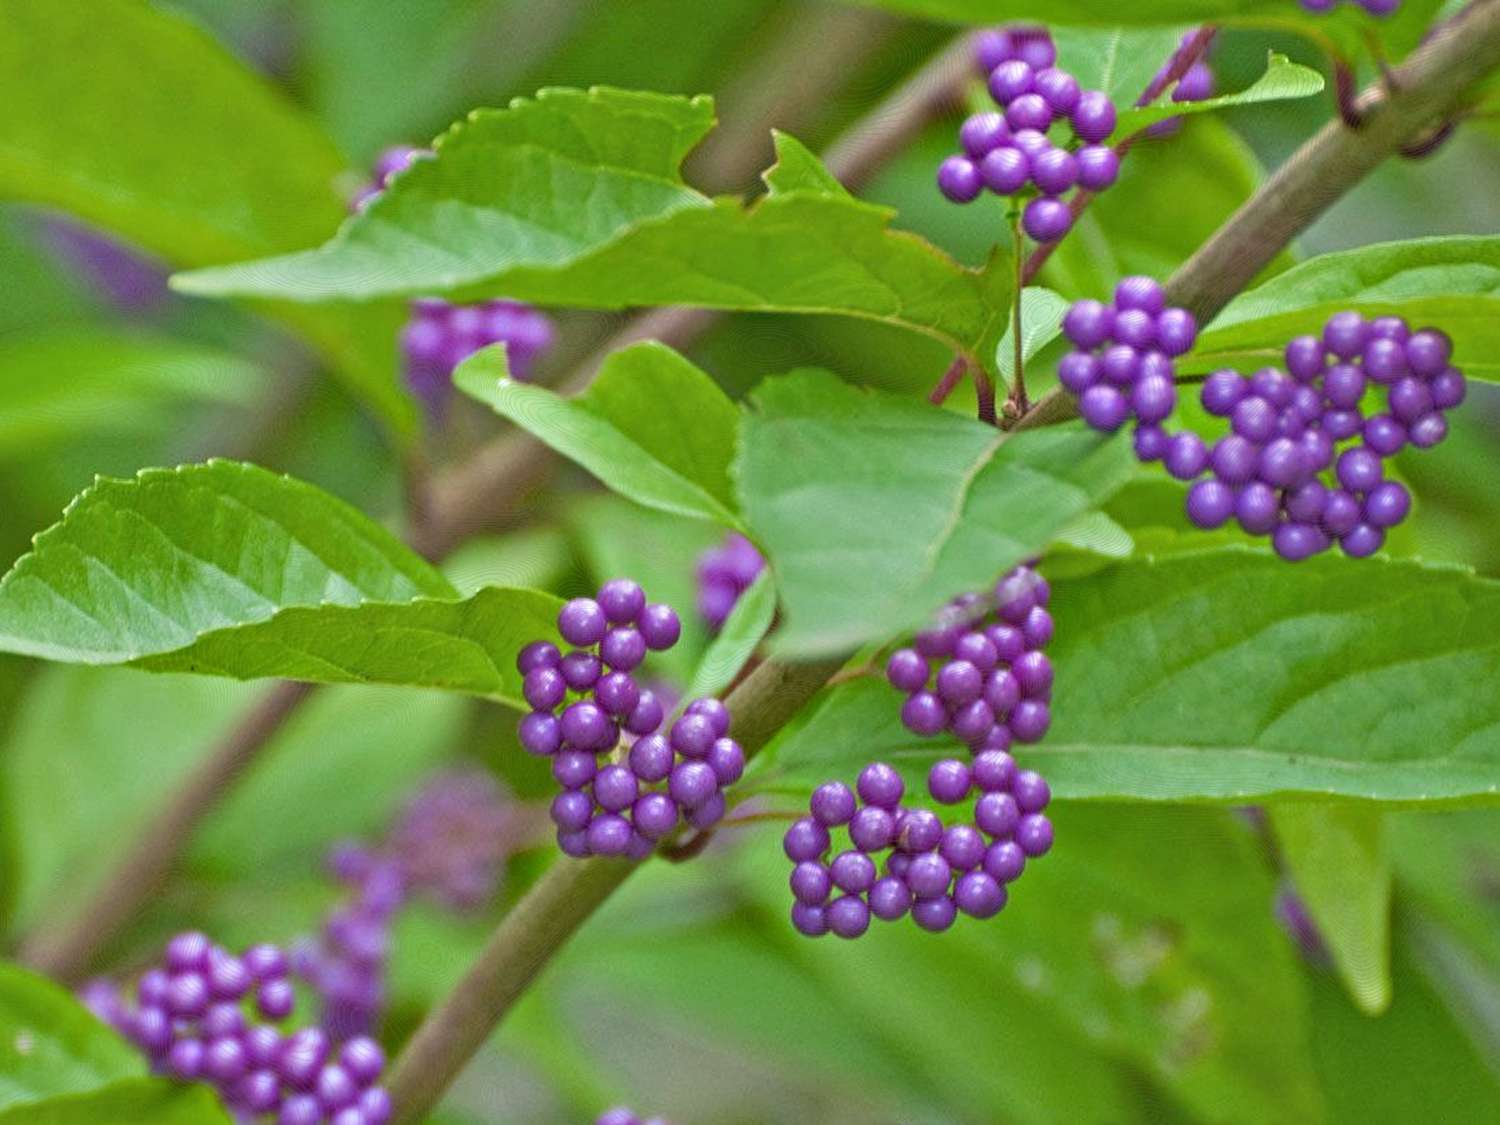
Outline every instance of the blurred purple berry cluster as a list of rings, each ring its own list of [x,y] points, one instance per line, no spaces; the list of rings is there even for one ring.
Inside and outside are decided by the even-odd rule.
[[[400,342],[408,387],[436,415],[446,407],[454,368],[477,351],[493,344],[504,344],[510,375],[525,381],[532,376],[537,359],[551,346],[555,334],[550,319],[525,303],[498,299],[471,305],[457,305],[434,297],[412,301],[410,318],[402,331]],[[373,180],[360,191],[353,202],[354,209],[363,211],[394,177],[431,152],[410,146],[395,146],[382,153],[373,168]]]
[[[352,892],[329,916],[320,934],[292,949],[292,964],[296,975],[310,984],[322,999],[321,1026],[337,1041],[374,1032],[385,1004],[385,984],[391,927],[396,913],[415,896],[425,896],[452,910],[474,909],[490,899],[497,890],[507,856],[520,844],[523,832],[515,803],[491,774],[478,770],[439,774],[408,801],[383,842],[375,848],[349,842],[335,847],[328,858],[332,875]]]
[[[1061,197],[1076,187],[1092,191],[1102,191],[1116,182],[1120,167],[1118,154],[1105,143],[1116,127],[1116,108],[1104,92],[1082,90],[1076,78],[1056,65],[1056,50],[1043,29],[994,29],[979,36],[976,52],[979,65],[987,75],[988,91],[1001,110],[973,114],[962,124],[959,136],[963,153],[947,158],[938,169],[938,188],[953,203],[970,203],[987,189],[1000,196],[1030,195],[1022,215],[1023,228],[1036,242],[1053,243],[1068,233],[1074,217]],[[1074,138],[1068,145],[1054,145],[1047,132],[1059,121],[1068,121]]]
[[[1171,101],[1179,104],[1206,100],[1214,95],[1216,87],[1215,74],[1206,59],[1200,58],[1185,71],[1172,89]],[[1174,135],[1180,130],[1183,121],[1179,116],[1157,122],[1146,129],[1146,135],[1153,138],[1162,138]],[[1194,39],[1195,33],[1190,31],[1183,36],[1177,51],[1158,72],[1154,81],[1158,83],[1163,82],[1176,64],[1183,51],[1187,50]]]
[[[1047,783],[1035,772],[1018,770],[1012,756],[1003,750],[984,750],[970,764],[952,758],[935,763],[928,777],[929,792],[935,801],[953,806],[976,794],[972,821],[947,825],[929,808],[902,806],[905,784],[895,768],[875,762],[861,770],[854,791],[839,781],[824,783],[811,794],[810,815],[794,822],[783,836],[784,850],[794,865],[790,878],[793,926],[811,938],[831,932],[848,940],[866,933],[872,916],[890,922],[909,914],[920,928],[937,933],[950,927],[960,913],[980,919],[993,917],[1007,904],[1007,885],[1021,874],[1027,858],[1045,854],[1051,847],[1054,830],[1042,811],[1051,798]],[[832,829],[845,828],[851,846],[833,855]]]
[[[57,215],[46,218],[40,226],[40,233],[54,255],[84,279],[96,293],[123,315],[144,316],[159,311],[171,299],[167,267],[113,237],[73,219]]]
[[[1031,566],[1018,566],[996,585],[991,610],[979,594],[965,595],[947,606],[936,627],[915,634],[913,646],[892,653],[885,672],[890,683],[908,696],[901,710],[901,721],[912,732],[926,737],[948,731],[975,751],[1007,751],[1013,742],[1034,743],[1041,740],[1049,728],[1053,667],[1043,650],[1053,637],[1054,626],[1048,608],[1050,585]]]
[[[1060,360],[1058,374],[1061,384],[1079,397],[1080,413],[1092,428],[1111,433],[1134,418],[1136,450],[1143,460],[1157,460],[1167,454],[1169,440],[1161,424],[1176,410],[1175,360],[1192,349],[1197,337],[1196,319],[1184,309],[1166,307],[1163,289],[1151,278],[1136,276],[1119,281],[1110,304],[1085,299],[1074,303],[1065,316],[1062,330],[1076,348]]]
[[[1354,0],[1356,4],[1370,14],[1381,17],[1394,13],[1400,6],[1401,0]],[[1299,0],[1302,7],[1309,11],[1321,13],[1330,11],[1339,6],[1341,0]]]
[[[155,1072],[180,1080],[206,1082],[217,1090],[227,1108],[244,1122],[275,1120],[279,1125],[383,1125],[392,1116],[389,1095],[377,1083],[386,1063],[384,1053],[375,1040],[356,1036],[336,1049],[325,1031],[311,1027],[287,1034],[278,1026],[292,1016],[296,1003],[287,955],[275,945],[256,945],[235,957],[197,931],[175,935],[166,947],[162,963],[139,976],[131,1002],[111,983],[97,980],[84,988],[83,1000],[98,1016],[143,1050]]]
[[[643,1119],[639,1117],[631,1110],[625,1107],[614,1107],[601,1114],[596,1120],[595,1125],[668,1125],[664,1118],[657,1117]]]
[[[700,614],[712,630],[720,630],[741,596],[764,570],[766,560],[750,540],[738,532],[732,532],[718,545],[703,552],[698,559],[696,569],[698,588],[697,606]]]
[[[547,640],[529,643],[518,656],[525,698],[533,710],[520,721],[519,736],[525,750],[552,758],[552,773],[563,789],[550,806],[559,846],[570,856],[606,855],[642,859],[683,822],[703,830],[719,822],[726,809],[723,789],[741,777],[745,763],[744,750],[729,736],[730,714],[722,702],[708,697],[693,701],[662,735],[666,709],[650,690],[641,688],[631,673],[640,666],[648,651],[668,650],[680,637],[680,620],[666,604],[648,604],[640,585],[628,579],[614,579],[603,584],[596,598],[573,598],[559,613],[558,630],[571,649],[566,655]]]

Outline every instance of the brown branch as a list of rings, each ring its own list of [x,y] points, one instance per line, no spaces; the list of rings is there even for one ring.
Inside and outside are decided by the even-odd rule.
[[[419,1026],[396,1061],[387,1085],[396,1106],[398,1124],[424,1121],[454,1079],[552,957],[639,864],[600,858],[577,860],[562,858],[535,884],[502,921],[461,981]],[[725,700],[734,717],[733,733],[751,757],[816,694],[839,666],[839,662],[788,665],[772,661],[764,664]]]
[[[967,370],[968,364],[966,357],[960,355],[955,357],[938,382],[929,393],[928,400],[934,405],[942,405],[961,382]]]
[[[1367,88],[1356,101],[1364,124],[1357,132],[1334,119],[1306,142],[1166,283],[1170,302],[1189,310],[1205,325],[1299,234],[1386,159],[1459,109],[1469,88],[1500,65],[1500,0],[1477,0],[1396,69],[1394,86],[1381,80]],[[1076,417],[1076,399],[1064,390],[1054,390],[1018,422],[1016,429],[1036,428]]]

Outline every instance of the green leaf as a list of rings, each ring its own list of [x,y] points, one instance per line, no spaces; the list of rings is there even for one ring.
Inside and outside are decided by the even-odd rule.
[[[1265,0],[1152,0],[1148,3],[1123,5],[1106,0],[851,0],[856,3],[949,22],[985,25],[1024,21],[1063,25],[1112,26],[1116,25],[1155,26],[1224,19],[1255,14],[1280,15],[1302,11],[1292,2],[1270,3]]]
[[[1323,78],[1316,70],[1293,63],[1283,55],[1273,52],[1269,55],[1266,72],[1249,87],[1241,91],[1190,102],[1171,102],[1169,92],[1151,106],[1120,110],[1115,137],[1129,136],[1157,122],[1170,118],[1203,113],[1238,106],[1310,97],[1321,92],[1325,84]]]
[[[1296,334],[1320,332],[1329,315],[1352,308],[1368,316],[1403,315],[1416,327],[1435,325],[1454,339],[1454,361],[1470,375],[1500,381],[1500,238],[1459,236],[1384,243],[1323,255],[1298,266],[1235,299],[1203,333],[1190,363],[1194,369],[1279,363],[1285,343]]]
[[[279,297],[301,301],[437,294],[466,298],[501,295],[545,304],[613,308],[647,305],[690,305],[735,310],[832,314],[878,320],[937,337],[956,349],[972,350],[984,342],[1009,291],[1005,274],[974,274],[915,236],[890,229],[892,211],[854,199],[812,170],[813,158],[784,139],[778,149],[794,170],[771,174],[773,186],[795,183],[747,207],[733,199],[712,200],[683,183],[676,165],[709,128],[712,111],[708,100],[610,90],[549,89],[502,110],[478,111],[439,140],[436,159],[419,162],[319,250],[177,276],[174,285],[197,294]]]
[[[1398,926],[1393,951],[1393,1002],[1386,1012],[1373,1020],[1350,1005],[1331,973],[1310,972],[1310,1007],[1313,1020],[1311,1055],[1320,1075],[1328,1108],[1327,1120],[1336,1125],[1419,1119],[1432,1114],[1434,1105],[1440,1102],[1445,1120],[1484,1122],[1500,1117],[1500,1088],[1491,1059],[1480,1050],[1430,979],[1429,951],[1416,940],[1419,926]]]
[[[1328,946],[1339,973],[1356,1004],[1368,1015],[1377,1015],[1389,1006],[1391,999],[1390,943],[1391,919],[1391,873],[1386,846],[1384,814],[1360,807],[1307,804],[1281,804],[1270,808],[1270,821],[1282,856],[1299,895]]]
[[[797,940],[792,952],[837,986],[844,1003],[878,1026],[899,1028],[908,1053],[965,1100],[952,1120],[1052,1122],[1075,1121],[1318,1121],[1303,996],[1287,944],[1272,919],[1272,884],[1251,837],[1222,810],[1072,806],[1055,810],[1056,844],[1046,857],[1029,862],[1000,917],[985,923],[959,923],[940,937],[941,949],[909,921],[873,926],[855,958],[842,943]],[[761,847],[743,849],[756,868],[755,889],[768,914],[785,926],[787,863],[774,836]],[[1097,1083],[1104,1060],[1125,1062],[1152,1084],[1132,1095]],[[1084,1089],[1071,1081],[1075,1064],[1087,1067]],[[825,776],[853,783],[857,768]],[[933,1046],[964,1042],[962,1052]]]
[[[0,346],[0,456],[30,455],[87,432],[135,432],[165,424],[173,404],[195,400],[233,404],[247,404],[264,382],[266,375],[256,364],[234,354],[176,340],[101,331],[89,331],[22,340]]]
[[[63,1096],[0,1114],[0,1125],[232,1125],[232,1120],[211,1088],[202,1084],[185,1085],[162,1079],[137,1079],[117,1083],[91,1093]]]
[[[776,608],[776,592],[771,572],[766,569],[740,597],[723,626],[705,652],[686,694],[691,698],[716,695],[731,684],[753,654],[771,627]]]
[[[0,46],[0,96],[7,108],[0,122],[0,197],[57,206],[134,242],[181,268],[292,251],[324,240],[345,216],[345,202],[337,188],[344,165],[334,145],[315,123],[191,22],[156,6],[125,0],[103,0],[85,5],[2,2],[0,17],[8,32]],[[394,308],[293,310],[273,306],[333,358],[349,387],[400,434],[414,435],[418,414],[395,378]]]
[[[916,624],[953,596],[984,585],[1046,544],[1065,525],[1129,478],[1132,459],[1126,442],[1109,441],[1076,426],[1054,427],[1008,437],[991,427],[913,400],[848,386],[826,372],[804,371],[764,381],[753,394],[754,409],[744,419],[737,472],[743,512],[772,563],[787,615],[774,644],[785,655],[838,654]]]
[[[32,1106],[55,1096],[92,1090],[118,1080],[145,1075],[144,1061],[133,1048],[81,1006],[66,990],[45,978],[8,963],[0,962],[0,1111]],[[0,1121],[11,1115],[0,1113]]]
[[[130,481],[100,479],[69,506],[62,521],[36,538],[34,547],[0,582],[0,647],[13,652],[78,663],[120,663],[190,648],[197,638],[217,630],[264,621],[288,607],[356,606],[363,602],[400,602],[423,596],[453,596],[451,586],[428,564],[356,510],[313,487],[246,464],[216,460],[202,465],[146,470]]]
[[[1453,569],[1381,560],[1317,559],[1293,568],[1263,550],[1229,547],[1124,563],[1086,578],[1056,582],[1052,602],[1057,634],[1050,651],[1057,671],[1051,733],[1025,752],[1062,798],[1245,803],[1337,799],[1389,805],[1494,804],[1500,798],[1500,700],[1488,686],[1500,671],[1500,584]],[[895,762],[919,780],[932,760],[959,749],[952,739],[924,739],[907,733],[897,720],[900,696],[874,674],[828,691],[757,760],[763,787],[799,791],[873,758]]]
[[[1022,313],[1022,361],[1025,365],[1061,334],[1062,321],[1071,303],[1059,294],[1042,287],[1027,287],[1021,295]],[[1006,331],[996,350],[995,366],[1002,380],[1009,382],[1014,378],[1014,318],[1008,320]]]
[[[849,195],[845,188],[810,150],[794,137],[779,130],[772,130],[777,162],[762,176],[771,195],[782,195],[797,191],[810,191],[815,193],[833,195]]]
[[[646,341],[611,355],[585,393],[571,399],[507,377],[504,348],[492,346],[464,362],[455,374],[455,385],[593,473],[607,486],[642,505],[739,527],[729,475],[739,411],[707,375],[665,345]]]

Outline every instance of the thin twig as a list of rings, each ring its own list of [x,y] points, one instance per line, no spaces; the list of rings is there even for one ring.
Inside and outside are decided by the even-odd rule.
[[[939,381],[930,392],[928,397],[930,402],[935,405],[942,405],[961,381],[966,373],[968,364],[965,356],[959,355],[954,358]]]
[[[1023,234],[1019,212],[1014,209],[1011,218],[1013,256],[1015,268],[1015,290],[1013,298],[1013,316],[1012,327],[1014,348],[1013,353],[1014,374],[1011,388],[1007,401],[1007,417],[1018,417],[1024,414],[1029,407],[1024,378],[1023,319],[1023,294],[1026,281],[1023,253]]]

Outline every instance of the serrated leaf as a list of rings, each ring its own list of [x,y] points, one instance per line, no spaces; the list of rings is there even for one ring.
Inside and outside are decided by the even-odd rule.
[[[345,165],[335,147],[314,122],[188,20],[158,7],[124,0],[103,0],[85,5],[3,1],[0,17],[8,32],[0,46],[0,94],[7,108],[0,123],[0,197],[60,207],[148,249],[178,267],[206,266],[244,257],[282,253],[319,242],[344,219],[345,205],[337,186]],[[398,433],[410,438],[416,431],[417,411],[395,380],[395,308],[296,310],[279,305],[267,309],[288,319],[332,358],[342,379]]]
[[[0,347],[0,455],[32,454],[81,433],[138,431],[163,424],[174,404],[196,401],[238,404],[249,402],[267,377],[262,369],[239,355],[167,338],[101,331],[84,331],[19,340]]]
[[[241,463],[218,461],[171,470],[145,470],[134,481],[101,480],[72,503],[61,522],[37,537],[34,547],[0,582],[0,648],[74,664],[127,664],[159,672],[189,672],[239,678],[280,677],[318,682],[389,683],[436,687],[515,701],[520,690],[514,655],[528,640],[553,637],[558,598],[535,591],[487,587],[464,601],[435,569],[353,508],[306,484]]]
[[[1391,1003],[1391,872],[1386,847],[1384,813],[1359,807],[1307,804],[1279,804],[1269,809],[1271,826],[1296,890],[1329,949],[1340,976],[1357,1006],[1369,1016],[1383,1012]]]
[[[1454,338],[1455,362],[1474,377],[1500,381],[1500,238],[1459,236],[1384,243],[1317,256],[1233,300],[1203,333],[1190,363],[1194,369],[1280,363],[1285,343],[1296,334],[1320,332],[1329,315],[1349,308],[1369,316],[1401,315],[1415,327],[1437,326]]]
[[[889,228],[893,212],[855,199],[821,180],[812,155],[783,140],[780,151],[796,164],[796,190],[770,194],[748,208],[734,199],[711,200],[682,182],[676,163],[706,133],[712,115],[709,101],[605,89],[549,89],[502,110],[478,110],[439,141],[436,159],[419,162],[319,250],[177,276],[175,286],[200,295],[276,296],[306,302],[432,293],[467,298],[500,294],[543,304],[612,308],[648,305],[685,305],[750,311],[834,314],[878,320],[937,337],[957,349],[974,349],[990,332],[994,307],[1003,308],[1009,282],[968,271],[921,239]]]
[[[547,389],[509,379],[503,347],[488,348],[463,363],[453,377],[455,386],[497,411],[563,455],[581,464],[610,488],[636,502],[669,512],[739,527],[729,474],[739,416],[737,408],[706,374],[662,343],[644,342],[610,355],[585,393],[567,399]]]
[[[731,684],[749,660],[770,628],[776,611],[777,598],[771,571],[765,570],[741,595],[719,632],[710,643],[701,660],[686,694],[689,698],[716,695]]]
[[[849,386],[826,372],[804,371],[766,380],[751,396],[755,408],[743,420],[737,474],[742,510],[776,573],[786,615],[773,644],[785,655],[838,654],[918,623],[955,594],[983,586],[1046,544],[1064,525],[1128,479],[1132,463],[1127,443],[1106,440],[1079,427],[1055,427],[1007,437],[996,429],[913,400]]]
[[[63,988],[47,979],[9,963],[0,962],[0,1110],[34,1109],[51,1097],[93,1090],[119,1080],[144,1076],[146,1067],[140,1054],[91,1014]],[[0,1112],[0,1121],[11,1115]]]
[[[1026,364],[1061,334],[1062,321],[1071,303],[1067,299],[1048,289],[1041,287],[1027,287],[1021,295],[1022,315],[1022,363]],[[1008,383],[1014,378],[1015,352],[1014,321],[1012,317],[996,350],[995,365],[1001,379]]]
[[[123,1081],[90,1093],[62,1096],[0,1114],[0,1125],[232,1125],[232,1120],[211,1088],[203,1084],[181,1084],[158,1078]]]
[[[1500,584],[1458,570],[1383,560],[1318,559],[1293,567],[1262,550],[1226,548],[1127,562],[1092,576],[1055,583],[1052,604],[1057,636],[1049,650],[1057,670],[1052,730],[1041,744],[1019,750],[1023,760],[1045,773],[1058,796],[1071,799],[1220,802],[1339,799],[1390,806],[1500,803],[1500,698],[1489,688],[1500,669]],[[960,748],[951,738],[925,739],[907,733],[897,720],[901,697],[876,674],[829,691],[756,760],[766,787],[799,791],[874,758],[901,763],[915,783],[933,760]]]

